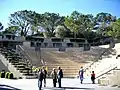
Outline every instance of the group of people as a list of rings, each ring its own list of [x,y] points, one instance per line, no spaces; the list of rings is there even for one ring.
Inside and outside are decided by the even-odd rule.
[[[61,86],[61,78],[63,78],[63,72],[61,68],[61,67],[58,66],[58,68],[57,72],[55,68],[54,67],[52,73],[51,71],[51,76],[53,80],[53,87],[57,87],[56,86],[57,81],[60,88]],[[39,90],[41,90],[42,86],[42,82],[44,81],[44,87],[46,87],[46,82],[47,72],[44,66],[43,65],[42,69],[39,70],[38,75],[38,84]]]
[[[84,75],[84,70],[82,66],[81,69],[79,70],[79,74],[81,85],[83,83]],[[91,78],[92,83],[95,84],[95,75],[94,71],[92,71]]]
[[[61,68],[61,67],[58,66],[57,72],[55,68],[53,68],[53,70],[50,75],[51,75],[51,76],[53,80],[53,87],[57,87],[56,86],[57,81],[60,89],[61,85],[61,78],[63,78],[63,72]],[[41,90],[42,86],[42,82],[44,81],[44,87],[46,87],[46,82],[47,72],[44,66],[43,65],[42,69],[39,70],[38,75],[38,84],[39,90]],[[79,71],[79,76],[81,85],[83,83],[84,75],[84,70],[82,66]],[[94,71],[92,71],[91,78],[92,83],[95,84],[95,75]]]

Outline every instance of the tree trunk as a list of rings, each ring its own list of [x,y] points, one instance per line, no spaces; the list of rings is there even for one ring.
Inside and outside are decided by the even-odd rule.
[[[75,31],[74,33],[75,43],[75,48],[77,45],[76,40],[77,36],[75,35],[77,35]]]

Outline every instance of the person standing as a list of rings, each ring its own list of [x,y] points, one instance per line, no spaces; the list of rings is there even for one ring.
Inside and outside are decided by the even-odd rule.
[[[38,84],[39,90],[41,90],[42,86],[42,83],[44,74],[43,73],[41,68],[38,73]]]
[[[51,73],[51,74],[53,81],[53,87],[56,87],[57,79],[57,73],[54,67],[53,70]]]
[[[83,73],[84,75],[84,70],[82,66],[80,70],[79,69],[79,74],[81,85],[83,82],[83,77],[84,79]]]
[[[91,78],[92,84],[95,84],[95,75],[94,71],[92,71]]]
[[[42,70],[44,75],[43,76],[44,83],[44,87],[46,87],[46,82],[47,72],[44,66],[43,66]]]
[[[59,88],[61,88],[61,78],[63,78],[63,72],[61,68],[61,67],[58,66],[58,71],[57,75],[58,79]]]

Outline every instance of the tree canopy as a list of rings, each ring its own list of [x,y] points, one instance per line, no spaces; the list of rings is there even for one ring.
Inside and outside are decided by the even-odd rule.
[[[35,12],[24,10],[25,11],[20,11],[16,12],[13,14],[11,14],[9,18],[10,18],[9,26],[10,25],[11,26],[15,26],[19,27],[19,31],[18,31],[21,36],[26,36],[31,26],[34,22],[35,17],[34,19],[34,17],[35,13],[34,15]]]
[[[116,38],[120,36],[120,19],[118,19],[114,16],[109,13],[105,13],[101,12],[94,16],[91,14],[84,14],[77,11],[73,11],[70,15],[66,16],[61,16],[57,13],[52,13],[48,12],[42,13],[44,14],[37,13],[34,11],[23,10],[21,11],[17,11],[10,15],[9,20],[9,27],[5,29],[4,33],[8,33],[7,32],[20,35],[22,36],[26,36],[30,34],[31,35],[37,35],[49,37],[63,37],[61,38],[67,37],[71,37],[78,38],[80,37],[88,39],[93,39],[99,36],[111,36],[115,38]],[[1,23],[0,24],[0,30],[4,28],[3,27]]]
[[[3,26],[1,22],[0,23],[0,30],[3,30]]]
[[[107,34],[107,35],[112,37],[115,38],[119,38],[120,36],[120,18],[115,22],[111,23],[111,24],[108,28],[107,26],[107,31],[106,29],[105,34]]]
[[[55,36],[58,37],[62,38],[66,37],[69,32],[64,26],[60,26],[60,25],[56,27],[55,32]]]

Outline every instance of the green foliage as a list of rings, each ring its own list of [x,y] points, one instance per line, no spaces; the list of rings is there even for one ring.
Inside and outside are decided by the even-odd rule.
[[[18,33],[22,36],[26,36],[31,26],[31,24],[34,24],[35,22],[35,20],[33,20],[37,18],[34,18],[34,17],[35,13],[36,12],[24,10],[23,11],[19,11],[14,13],[15,14],[11,14],[10,18],[9,16],[10,20],[9,26],[10,25],[11,26],[15,26],[19,27]]]
[[[98,23],[98,22],[102,24],[100,24],[98,29],[97,32],[98,33],[100,37],[105,36],[110,36],[114,37],[116,32],[113,31],[113,25],[112,24],[116,21],[116,17],[111,15],[112,14],[106,13],[100,12],[102,13],[98,13],[95,18],[95,22]],[[108,24],[109,22],[109,26]]]
[[[98,13],[95,18],[97,22],[115,22],[116,21],[116,17],[111,15],[112,14],[106,13],[100,12],[102,13]]]
[[[59,14],[51,13],[47,12],[43,14],[39,14],[35,12],[31,11],[23,10],[24,11],[20,11],[13,13],[15,14],[11,14],[10,18],[10,22],[9,25],[12,26],[18,26],[19,28],[18,33],[22,36],[26,36],[30,30],[32,33],[32,35],[36,33],[40,33],[41,31],[39,30],[39,26],[40,26],[45,29],[45,32],[44,35],[45,33],[47,37],[53,37],[55,35],[54,32],[53,32],[58,25],[63,25],[64,21],[64,17],[60,17]]]
[[[112,23],[107,29],[105,33],[106,35],[111,36],[114,38],[119,38],[120,36],[120,19],[116,20],[118,21]]]
[[[54,37],[55,35],[54,31],[55,29],[58,25],[62,25],[64,22],[64,17],[60,17],[59,14],[52,13],[46,12],[43,14],[42,13],[43,17],[44,17],[42,23],[41,21],[41,26],[46,30],[44,34],[48,37]]]
[[[9,33],[16,34],[16,33],[22,36],[27,36],[29,31],[30,33],[31,31],[31,35],[43,36],[47,38],[49,37],[53,37],[55,36],[64,38],[65,37],[75,37],[73,38],[83,37],[87,39],[92,39],[98,36],[102,36],[105,35],[115,37],[119,37],[120,33],[120,20],[117,20],[116,17],[115,17],[108,13],[98,13],[94,18],[92,14],[85,14],[87,15],[77,12],[78,11],[73,11],[70,15],[66,17],[64,16],[60,16],[59,14],[46,12],[43,14],[35,13],[37,12],[33,11],[21,10],[23,11],[18,11],[10,15],[10,19],[9,26],[7,29],[5,29],[4,33]],[[92,31],[94,27],[98,22],[101,23],[97,31],[97,33],[92,32]],[[3,28],[3,27],[1,28],[2,24],[0,22],[0,29],[4,29]],[[108,26],[107,27],[107,22],[112,23]],[[43,31],[39,28],[42,27],[43,29]]]
[[[64,26],[60,26],[60,25],[56,27],[55,31],[55,35],[56,37],[65,38],[63,37],[67,36],[67,31]]]
[[[77,33],[79,30],[80,20],[79,16],[80,18],[80,14],[76,11],[74,11],[71,15],[66,17],[65,20],[64,24],[68,27],[66,28],[69,28],[72,32]]]
[[[71,15],[66,17],[65,20],[65,22],[64,22],[68,29],[69,28],[73,33],[74,31],[75,37],[75,39],[78,34],[83,34],[86,39],[87,32],[88,34],[92,29],[94,24],[93,20],[93,16],[89,14],[85,15],[80,13],[76,11],[74,11]]]
[[[3,34],[17,34],[17,32],[19,29],[19,27],[17,26],[11,26],[7,28],[6,28],[4,32],[3,30]]]
[[[1,22],[0,23],[0,30],[3,30],[3,26]]]

